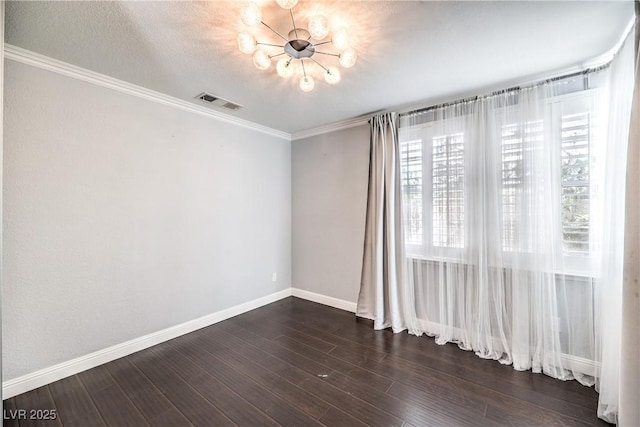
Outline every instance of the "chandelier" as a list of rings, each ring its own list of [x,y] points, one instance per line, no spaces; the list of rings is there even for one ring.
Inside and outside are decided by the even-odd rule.
[[[334,57],[343,68],[349,68],[356,64],[357,53],[350,45],[348,34],[345,28],[338,29],[329,37],[331,31],[329,21],[324,15],[313,15],[308,21],[306,29],[297,25],[292,12],[299,0],[276,0],[279,6],[289,11],[292,27],[286,37],[262,20],[262,13],[259,5],[251,0],[241,9],[241,19],[244,24],[250,27],[257,27],[261,24],[270,30],[277,39],[278,43],[258,41],[250,32],[239,32],[237,39],[239,49],[242,53],[249,54],[253,53],[253,64],[260,70],[266,70],[271,67],[273,59],[278,58],[276,65],[277,74],[285,79],[297,75],[300,89],[305,92],[310,92],[315,87],[315,82],[310,73],[310,69],[316,66],[322,69],[326,83],[335,84],[339,82],[341,78],[340,70],[334,65],[325,66],[318,59],[320,55],[327,58]],[[317,49],[321,46],[331,47],[335,50],[327,52]]]

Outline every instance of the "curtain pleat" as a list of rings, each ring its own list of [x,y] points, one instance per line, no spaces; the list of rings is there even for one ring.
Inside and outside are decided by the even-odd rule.
[[[410,298],[410,292],[407,293],[405,275],[405,255],[404,251],[401,194],[397,117],[397,113],[388,113],[373,117],[370,121],[370,162],[365,232],[361,285],[357,307],[357,316],[374,320],[375,329],[382,329],[390,327],[396,332],[407,329],[407,319],[414,317],[407,302]]]
[[[618,421],[620,426],[640,426],[640,184],[640,127],[640,51],[636,51],[635,85],[627,159],[626,215],[625,222],[625,239],[622,305],[622,324],[620,360],[620,401]],[[636,39],[636,50],[638,45],[638,36],[640,28],[637,28]]]
[[[629,138],[633,76],[633,44],[627,40],[609,67],[566,78],[405,115],[385,114],[371,118],[370,163],[364,253],[357,316],[374,320],[374,328],[434,336],[438,344],[453,342],[483,358],[493,359],[519,370],[531,370],[564,380],[575,379],[599,390],[598,417],[625,425],[640,425],[640,358],[639,209],[638,94],[634,111],[634,130]],[[630,184],[625,188],[627,160]]]
[[[634,72],[634,36],[630,35],[616,56],[607,74],[607,81],[605,87],[609,99],[606,132],[607,139],[605,175],[603,188],[604,196],[601,271],[596,280],[596,352],[595,359],[601,364],[596,380],[596,388],[599,392],[598,416],[611,423],[619,423],[622,376],[621,365],[623,342],[622,334],[624,327],[622,314],[623,304],[623,290],[624,246],[627,233],[625,226],[625,211],[630,201],[626,201],[626,166],[629,158],[628,154],[633,94]],[[638,183],[628,182],[635,187]]]

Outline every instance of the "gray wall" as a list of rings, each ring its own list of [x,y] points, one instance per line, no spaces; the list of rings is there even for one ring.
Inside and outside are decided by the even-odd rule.
[[[0,3],[0,58],[4,58],[4,26],[5,6],[5,2]],[[4,84],[0,84],[0,129],[3,129],[2,120],[3,122],[3,103],[4,97],[3,92]],[[1,290],[2,282],[2,266],[0,261],[0,317],[1,319],[2,303],[3,299]],[[0,132],[0,169],[2,164],[3,140],[3,132]],[[0,82],[4,82],[4,59],[0,63]],[[2,228],[0,228],[0,260],[2,255]],[[0,386],[2,383],[3,378],[2,373],[2,359],[0,356]],[[3,393],[1,385],[0,388],[0,402],[3,402]],[[3,188],[2,175],[1,170],[0,173],[0,189]],[[1,323],[0,319],[0,348],[2,348]],[[0,198],[0,216],[1,218],[2,206],[2,202]],[[3,416],[4,414],[3,403],[1,407],[3,410]]]
[[[291,287],[291,142],[10,61],[6,61],[4,129],[4,233],[2,322],[3,380],[7,380]],[[271,281],[273,271],[278,274],[278,282]]]
[[[369,154],[369,125],[355,127],[292,142],[292,217],[293,287],[356,303],[359,288],[364,236]]]

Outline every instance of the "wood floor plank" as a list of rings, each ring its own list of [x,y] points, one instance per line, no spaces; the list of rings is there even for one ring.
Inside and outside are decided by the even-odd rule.
[[[285,357],[294,365],[315,375],[328,375],[333,371],[341,372],[358,380],[367,381],[371,386],[380,391],[384,391],[391,385],[392,381],[371,371],[366,371],[355,365],[343,361],[329,354],[323,353],[306,346],[296,341],[283,336],[282,335],[271,341],[260,335],[246,329],[235,329],[233,334],[248,341],[260,344],[260,348],[267,349],[272,354],[279,357]]]
[[[282,331],[285,327],[280,327],[278,323],[260,322],[253,322],[249,321],[245,318],[241,317],[236,317],[229,320],[228,324],[233,324],[252,331],[267,339],[274,339],[282,335]]]
[[[540,407],[544,407],[553,411],[560,415],[564,415],[577,419],[593,419],[593,408],[575,404],[548,394],[538,392],[521,383],[520,379],[511,382],[507,379],[523,375],[530,376],[534,374],[515,371],[510,367],[500,365],[501,369],[498,374],[487,373],[493,364],[499,365],[493,361],[479,359],[470,361],[476,366],[470,368],[468,364],[453,365],[447,362],[437,359],[427,361],[419,358],[420,362],[390,354],[380,362],[358,359],[357,353],[351,352],[339,346],[329,354],[376,371],[387,372],[393,372],[390,367],[398,367],[402,370],[411,369],[411,375],[423,377],[418,382],[426,387],[432,387],[436,382],[434,375],[441,378],[440,383],[451,381],[450,376],[467,384],[472,383],[480,385],[485,394],[491,392],[509,395]],[[485,371],[478,369],[478,366],[487,367]],[[458,353],[467,353],[459,349]],[[410,380],[414,386],[416,381]]]
[[[170,408],[153,416],[148,419],[149,424],[154,427],[174,427],[178,426],[183,427],[193,426],[193,424],[187,420],[185,416],[175,408]]]
[[[296,354],[289,349],[287,349],[274,342],[243,328],[237,329],[233,329],[233,335],[243,339],[246,341],[254,343],[264,350],[267,350],[274,355],[285,358],[293,365],[314,375],[323,374],[328,374],[333,372],[333,368],[326,365]],[[226,326],[221,325],[221,329]]]
[[[474,409],[479,413],[491,402],[498,408],[514,411],[513,419],[538,425],[542,424],[557,423],[564,425],[572,425],[576,420],[565,415],[548,411],[541,413],[539,407],[505,393],[501,393],[481,385],[443,373],[426,366],[421,366],[401,361],[391,356],[379,362],[371,360],[361,362],[361,366],[377,371],[384,372],[397,381],[386,392],[402,399],[420,395],[422,400],[436,401],[443,399],[462,408]],[[338,348],[331,353],[336,353],[338,357],[357,360],[357,356]],[[586,419],[594,417],[584,414]]]
[[[175,407],[153,384],[144,374],[131,364],[128,358],[120,358],[105,365],[106,368],[117,383],[123,390],[149,423],[155,426],[160,425],[173,426],[178,425],[183,426],[187,426],[191,424]]]
[[[545,375],[517,371],[494,361],[479,359],[473,352],[463,351],[453,344],[437,345],[434,339],[374,329],[371,321],[357,318],[351,313],[292,297],[262,307],[5,401],[5,410],[50,406],[56,409],[60,423],[65,426],[143,425],[162,426],[222,425],[272,426],[283,425],[368,426],[496,426],[607,426],[596,415],[598,395],[594,390],[572,381],[557,381]],[[4,420],[5,426],[55,425],[14,420]]]
[[[274,419],[251,404],[220,382],[208,376],[197,380],[191,385],[200,393],[219,408],[234,422],[240,426],[248,425],[265,426],[276,426],[280,425]]]
[[[560,415],[565,415],[577,419],[587,418],[593,415],[593,410],[536,391],[501,380],[502,376],[492,378],[488,379],[486,375],[474,369],[469,369],[465,366],[462,366],[453,371],[448,369],[442,371],[468,383],[474,383],[481,386],[485,389],[491,390],[499,393],[511,395],[513,397],[537,406],[546,408]],[[380,363],[387,364],[394,363],[408,365],[418,372],[425,372],[423,368],[424,365],[419,363],[410,363],[402,359],[395,359],[394,356],[389,356]],[[481,360],[485,365],[493,361]],[[434,369],[438,369],[432,365],[430,367]],[[505,374],[511,374],[510,371]]]
[[[194,379],[189,383],[192,387],[219,409],[230,419],[235,423],[239,425],[252,425],[271,426],[278,425],[273,419],[265,414],[245,400],[242,396],[238,394],[214,377],[208,374],[206,369],[201,367],[182,353],[182,350],[188,351],[183,344],[178,344],[173,341],[166,343],[167,347],[164,354],[168,355],[172,361],[170,365],[176,372],[196,370],[205,375],[194,376]],[[200,345],[198,341],[195,345]],[[214,363],[213,358],[210,362]]]
[[[85,427],[89,425],[94,426],[104,426],[105,424],[99,412],[88,393],[76,375],[55,382],[48,385],[56,406],[60,420],[65,427],[72,426]]]
[[[90,395],[106,424],[111,425],[147,425],[146,420],[122,389],[116,384],[105,365],[88,370],[77,375]]]
[[[236,353],[231,352],[226,348],[218,345],[200,346],[209,353],[223,360],[233,368],[249,377],[253,380],[272,391],[281,398],[295,407],[313,418],[318,419],[329,409],[330,405],[279,376],[265,370],[245,357]]]
[[[129,356],[132,362],[174,405],[191,423],[197,426],[205,426],[209,425],[224,426],[236,425],[230,419],[195,390],[178,375],[160,358],[146,350]]]
[[[456,405],[439,396],[433,396],[430,400],[417,402],[406,399],[401,399],[372,389],[365,384],[342,375],[336,374],[324,380],[347,393],[400,418],[416,426],[438,426],[449,425],[474,427],[478,425],[478,420],[483,416],[483,412],[477,413],[466,407]],[[488,427],[497,424],[484,420],[482,425]]]
[[[299,322],[293,319],[288,319],[282,323],[289,328],[305,334],[318,337],[324,341],[332,344],[336,347],[339,346],[361,354],[365,357],[377,360],[380,360],[386,356],[387,352],[375,350],[369,346],[362,345],[352,340],[349,340]],[[290,335],[289,336],[295,339],[296,338]]]
[[[16,408],[24,410],[23,415],[19,417],[19,423],[20,427],[44,426],[62,426],[57,413],[57,409],[50,393],[48,386],[44,386],[36,389],[29,393],[26,393],[16,396],[15,402]]]
[[[188,357],[232,390],[241,395],[247,401],[264,412],[279,423],[283,425],[320,425],[317,421],[292,406],[274,394],[268,389],[263,387],[246,376],[240,373],[227,364],[227,363],[201,348],[188,347],[184,352]]]
[[[15,402],[15,397],[3,400],[3,411],[4,409],[3,418],[3,427],[19,427],[19,422],[18,418],[19,416],[17,411],[18,409]]]
[[[115,383],[105,366],[104,365],[79,373],[78,377],[83,384],[87,391],[91,394],[99,391],[115,384]]]
[[[417,337],[404,333],[394,334],[389,331],[375,331],[371,328],[358,322],[352,322],[333,332],[343,338],[377,348],[382,348],[390,354],[407,360],[432,366],[436,363],[443,372],[448,364],[449,369],[455,370],[460,363],[465,365],[467,371],[474,371],[477,376],[497,377],[501,378],[501,383],[510,383],[521,388],[545,394],[549,391],[548,386],[553,392],[554,398],[591,408],[598,401],[595,393],[574,381],[566,382],[564,386],[559,388],[556,380],[545,375],[532,375],[528,372],[515,371],[511,366],[506,366],[486,360],[479,360],[473,352],[460,352],[456,345],[452,344],[441,346],[436,344],[433,339],[425,337]]]
[[[337,346],[334,344],[308,334],[287,327],[283,328],[281,327],[281,336],[280,338],[284,337],[292,339],[302,343],[318,351],[323,352],[329,352]]]
[[[336,388],[325,382],[317,375],[297,367],[291,363],[287,353],[276,351],[277,357],[273,356],[267,351],[262,350],[262,345],[258,348],[254,346],[255,343],[250,339],[241,343],[237,342],[243,340],[227,334],[222,336],[213,333],[209,334],[219,339],[218,344],[251,358],[256,363],[264,368],[286,379],[290,382],[336,407],[352,415],[369,425],[380,426],[403,425],[402,420],[348,394],[342,393]],[[255,352],[245,348],[253,346],[258,352],[258,358]]]
[[[102,417],[107,425],[118,426],[141,426],[148,425],[146,420],[124,393],[116,384],[114,384],[94,392],[90,393]]]
[[[328,427],[342,427],[346,426],[353,427],[365,427],[368,425],[361,421],[351,416],[345,412],[337,409],[338,408],[331,407],[320,419],[321,423]]]
[[[359,366],[335,357],[330,354],[324,354],[313,349],[298,341],[285,336],[282,336],[274,341],[282,347],[290,350],[298,354],[322,364],[328,367],[332,367],[334,371],[342,373],[356,380],[368,383],[371,388],[383,392],[387,390],[391,385],[393,381],[389,378],[378,374],[372,371],[363,369]]]
[[[428,412],[416,406],[407,405],[402,401],[386,395],[371,388],[367,377],[361,378],[363,382],[338,374],[326,376],[326,381],[342,389],[347,393],[355,396],[373,405],[397,416],[405,416],[405,420],[416,425],[466,425],[475,426],[479,416],[483,416],[486,405],[480,405],[479,413],[473,413],[466,408],[457,407],[439,396],[435,395],[431,398],[432,405],[428,407]],[[290,335],[283,335],[274,340],[286,347],[311,358],[317,361],[319,357],[326,361],[327,358],[311,348],[290,338]],[[338,359],[333,358],[329,361],[333,367],[337,365],[347,366],[346,371],[353,369],[353,365],[345,363]],[[385,391],[392,383],[387,381]],[[487,420],[486,425],[493,424]]]

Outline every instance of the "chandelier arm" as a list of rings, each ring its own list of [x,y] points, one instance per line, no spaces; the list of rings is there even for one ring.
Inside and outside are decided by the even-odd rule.
[[[296,36],[296,39],[300,39],[299,38],[297,31],[293,14],[292,9],[289,9],[290,14],[293,26],[294,31]]]
[[[310,59],[319,66],[326,71],[329,72],[329,70],[320,63],[311,57],[308,59]]]
[[[287,54],[285,53],[287,52],[283,52],[278,54],[273,55],[269,55],[270,58],[274,58],[279,56]]]
[[[260,22],[269,29],[278,36],[287,42],[289,41],[289,40],[277,31],[263,21]]]
[[[256,42],[257,45],[268,46],[274,47],[278,47],[283,48],[284,46],[285,45],[280,45],[276,44],[266,43]]]
[[[301,59],[300,61],[302,66],[303,74],[303,75],[306,79],[306,76],[307,78],[306,71],[304,64],[304,61]]]
[[[328,41],[321,42],[319,43],[315,43],[314,46],[318,46],[330,43],[332,43],[332,41],[330,40]]]
[[[318,51],[316,49],[315,53],[325,55],[339,57],[341,56],[338,54],[329,53]]]

